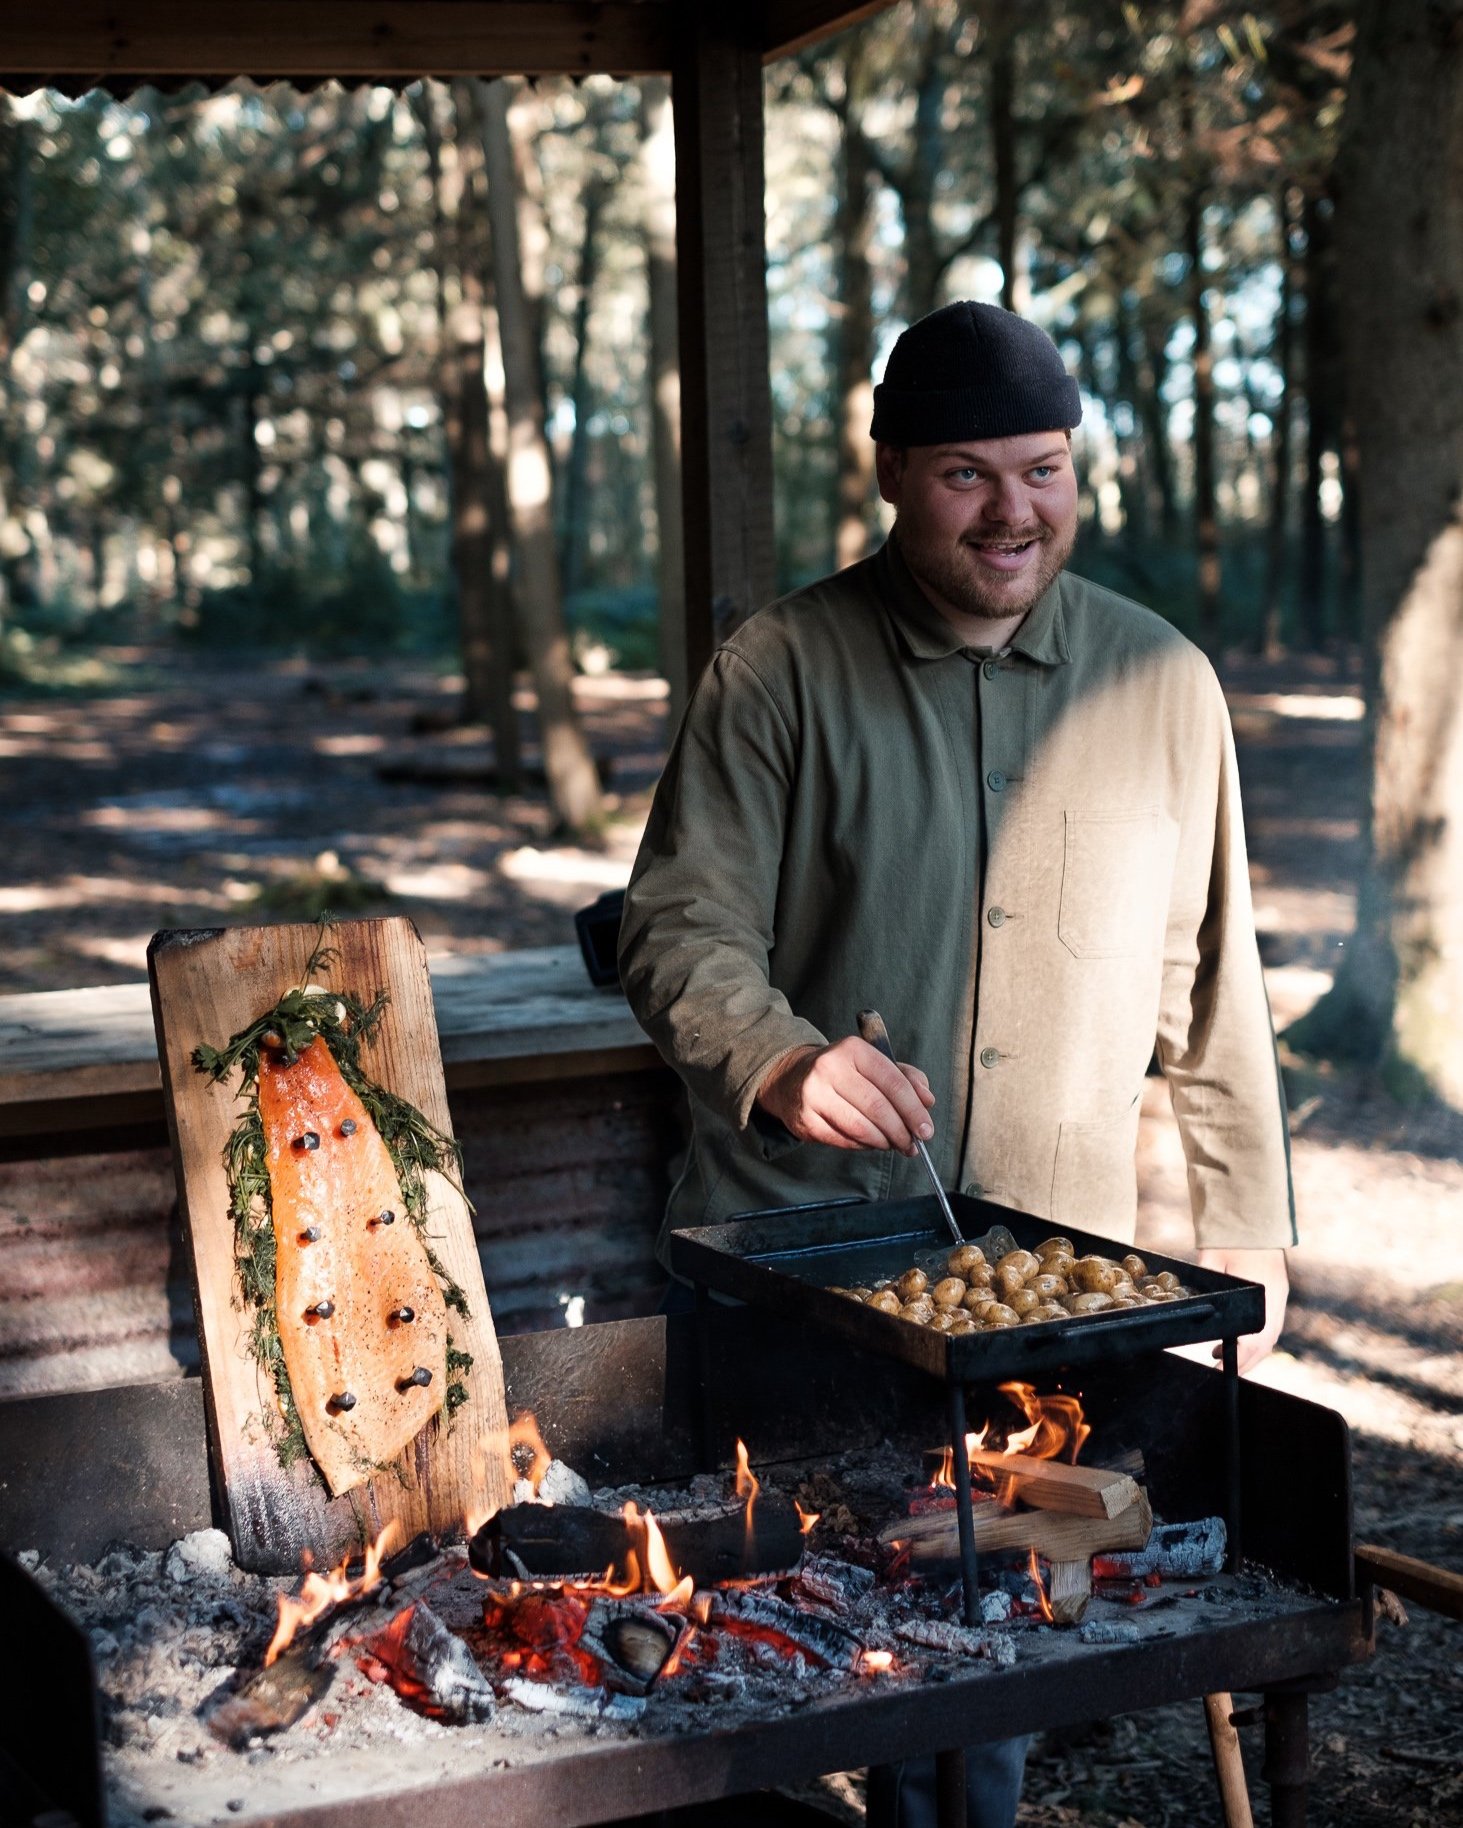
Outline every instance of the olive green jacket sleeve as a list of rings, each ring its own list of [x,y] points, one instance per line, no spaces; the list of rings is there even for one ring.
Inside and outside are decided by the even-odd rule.
[[[827,1040],[817,1028],[793,1013],[785,996],[770,985],[769,964],[789,787],[799,762],[791,707],[779,704],[745,657],[723,648],[702,677],[669,759],[631,881],[620,939],[621,980],[641,1025],[704,1106],[737,1130],[751,1123],[756,1092],[771,1065],[794,1048]]]

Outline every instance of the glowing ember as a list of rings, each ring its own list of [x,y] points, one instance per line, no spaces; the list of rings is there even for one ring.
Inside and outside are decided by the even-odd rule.
[[[886,1650],[863,1650],[859,1664],[861,1668],[872,1673],[884,1672],[892,1668],[894,1661],[893,1653]]]
[[[821,1513],[811,1512],[806,1512],[798,1502],[794,1499],[794,1507],[798,1515],[801,1533],[805,1536],[809,1535],[820,1519]]]
[[[364,1595],[379,1583],[381,1558],[390,1548],[399,1532],[398,1525],[393,1521],[387,1524],[375,1541],[366,1550],[362,1574],[353,1580],[347,1572],[349,1555],[325,1577],[308,1568],[297,1596],[280,1595],[276,1630],[264,1657],[264,1667],[270,1667],[301,1630],[307,1628],[333,1607]]]

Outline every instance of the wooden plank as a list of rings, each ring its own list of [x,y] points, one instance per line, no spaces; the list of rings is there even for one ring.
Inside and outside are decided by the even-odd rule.
[[[1115,1517],[1136,1502],[1139,1487],[1127,1474],[1095,1466],[1078,1466],[1019,1454],[1007,1455],[975,1449],[969,1456],[972,1467],[978,1466],[1001,1482],[1014,1481],[1020,1501],[1036,1508],[1092,1517]]]
[[[1137,1502],[1115,1518],[1089,1518],[1038,1511],[1008,1513],[996,1504],[977,1502],[973,1508],[977,1551],[982,1552],[1034,1550],[1051,1563],[1085,1560],[1098,1553],[1117,1549],[1142,1548],[1152,1531],[1152,1514],[1146,1497],[1140,1492]],[[908,1541],[915,1561],[943,1559],[959,1555],[957,1518],[954,1509],[896,1521],[879,1533],[882,1542]]]
[[[677,184],[677,269],[682,418],[682,490],[685,563],[685,676],[692,686],[721,638],[775,594],[773,492],[766,276],[761,45],[752,8],[687,6],[679,9],[680,32],[672,78]]]
[[[763,29],[764,56],[769,61],[790,55],[822,39],[850,28],[888,9],[894,0],[864,0],[859,4],[849,5],[846,0],[765,0]]]
[[[660,1061],[617,990],[590,986],[577,947],[560,945],[482,956],[445,957],[432,960],[434,1004],[449,1088],[505,1083],[595,1072],[656,1068]],[[0,1137],[112,1123],[141,1124],[161,1117],[161,1078],[147,985],[130,984],[0,997]]]
[[[253,1569],[285,1571],[298,1566],[303,1553],[330,1560],[394,1521],[404,1542],[419,1531],[454,1532],[469,1512],[489,1513],[506,1500],[510,1486],[501,1362],[465,1198],[441,1176],[429,1175],[428,1225],[438,1256],[467,1297],[471,1318],[453,1317],[455,1341],[475,1360],[465,1378],[470,1397],[450,1423],[434,1418],[389,1470],[331,1502],[312,1464],[282,1469],[265,1421],[273,1395],[248,1347],[237,1299],[234,1235],[223,1156],[238,1110],[234,1087],[208,1083],[192,1066],[192,1051],[201,1043],[220,1045],[301,981],[319,929],[314,924],[159,934],[148,951],[181,1211],[192,1255],[213,1460],[237,1562]],[[341,921],[330,934],[338,953],[327,980],[368,1000],[380,989],[390,998],[379,1029],[362,1051],[362,1067],[370,1077],[406,1098],[442,1131],[451,1125],[435,1035],[426,952],[409,920]]]
[[[1377,1545],[1362,1544],[1357,1547],[1355,1559],[1358,1583],[1383,1587],[1428,1609],[1454,1619],[1463,1620],[1463,1573],[1446,1569]]]
[[[0,36],[0,67],[9,75],[113,77],[201,77],[410,79],[422,76],[665,72],[671,65],[671,9],[669,2],[613,4],[598,0],[261,0],[230,8],[187,8],[172,0],[69,0],[62,7],[9,9]]]

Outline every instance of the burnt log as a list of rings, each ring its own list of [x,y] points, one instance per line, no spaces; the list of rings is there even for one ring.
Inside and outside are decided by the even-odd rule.
[[[301,1641],[289,1647],[274,1663],[253,1673],[208,1715],[209,1731],[237,1751],[254,1738],[279,1732],[294,1724],[329,1691],[336,1670],[332,1662],[317,1662],[318,1641]]]
[[[580,1506],[524,1504],[508,1507],[489,1520],[470,1540],[469,1555],[472,1567],[483,1574],[598,1578],[609,1568],[623,1568],[628,1552],[638,1546],[621,1516]],[[784,1574],[798,1566],[805,1542],[794,1504],[777,1496],[762,1496],[753,1504],[750,1527],[743,1507],[709,1517],[675,1519],[660,1523],[668,1554],[677,1575],[689,1575],[697,1585],[709,1586],[725,1581]]]
[[[684,1628],[682,1620],[645,1604],[602,1598],[590,1605],[578,1645],[597,1659],[603,1669],[606,1687],[625,1694],[646,1695],[672,1656]]]
[[[864,1649],[862,1641],[852,1633],[822,1616],[801,1610],[771,1594],[755,1590],[729,1589],[709,1595],[709,1618],[712,1623],[753,1635],[772,1635],[785,1640],[791,1650],[824,1667],[850,1672],[858,1665]]]
[[[359,1647],[384,1668],[393,1689],[409,1705],[420,1712],[452,1724],[482,1723],[492,1718],[496,1710],[492,1691],[464,1641],[451,1632],[424,1602],[415,1601],[401,1608],[384,1626],[365,1637]]]
[[[1226,1551],[1226,1527],[1223,1519],[1216,1516],[1189,1522],[1155,1525],[1145,1545],[1136,1545],[1129,1551],[1100,1553],[1093,1557],[1093,1574],[1099,1578],[1141,1578],[1152,1574],[1182,1578],[1219,1573],[1224,1566]]]

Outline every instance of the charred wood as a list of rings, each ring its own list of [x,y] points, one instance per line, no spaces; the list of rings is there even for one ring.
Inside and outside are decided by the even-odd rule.
[[[821,1666],[847,1671],[856,1667],[864,1648],[860,1639],[834,1622],[802,1610],[770,1594],[753,1590],[730,1589],[710,1595],[709,1620],[736,1630],[775,1635],[787,1641],[789,1648]]]
[[[1225,1521],[1218,1516],[1182,1523],[1156,1525],[1146,1543],[1136,1545],[1131,1552],[1102,1553],[1094,1558],[1093,1573],[1100,1578],[1134,1578],[1152,1574],[1186,1577],[1219,1573],[1224,1565],[1226,1546]]]
[[[450,1631],[425,1603],[417,1600],[400,1609],[384,1626],[364,1639],[363,1648],[385,1670],[393,1688],[410,1705],[427,1715],[455,1724],[482,1723],[492,1718],[496,1710],[493,1692],[463,1640]]]
[[[237,1690],[212,1711],[207,1722],[212,1733],[235,1750],[242,1749],[252,1738],[282,1731],[297,1722],[330,1689],[336,1671],[332,1662],[317,1663],[318,1643],[300,1641],[285,1651],[272,1665],[252,1673]]]
[[[503,1573],[510,1555],[529,1576],[601,1576],[608,1567],[622,1567],[634,1543],[621,1516],[579,1506],[514,1505],[500,1512],[479,1530],[469,1545],[470,1562],[479,1573]],[[743,1506],[713,1517],[663,1521],[662,1529],[669,1557],[678,1574],[688,1574],[700,1585],[792,1571],[801,1559],[804,1542],[795,1506],[787,1500],[765,1495],[753,1506],[750,1527]]]
[[[607,1687],[634,1695],[647,1694],[674,1651],[684,1626],[677,1617],[659,1612],[651,1605],[599,1598],[590,1606],[579,1641],[580,1647],[597,1658],[604,1670]]]

